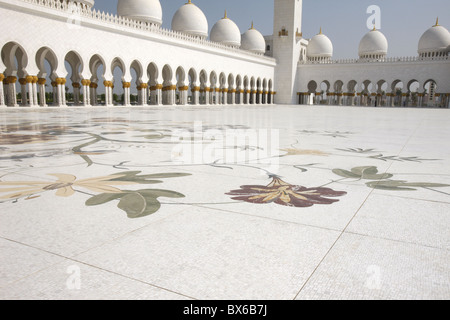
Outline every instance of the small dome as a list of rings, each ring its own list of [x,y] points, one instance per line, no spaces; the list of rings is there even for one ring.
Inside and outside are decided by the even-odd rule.
[[[241,35],[240,31],[238,27],[232,20],[228,18],[225,11],[225,17],[218,21],[213,27],[211,31],[210,36],[211,41],[220,43],[226,45],[240,47],[241,43]]]
[[[307,48],[306,54],[308,58],[331,58],[333,54],[333,45],[331,41],[327,36],[323,34],[321,29],[320,33],[315,36],[310,40],[308,45]]]
[[[264,54],[266,45],[265,40],[261,33],[255,29],[254,30],[253,23],[252,22],[252,27],[243,34],[241,38],[241,49],[247,50],[256,53]]]
[[[388,42],[384,34],[374,28],[374,29],[366,34],[362,39],[359,46],[359,54],[360,58],[383,57],[387,55],[388,49]]]
[[[444,27],[439,25],[437,21],[435,26],[432,27],[425,32],[419,40],[418,51],[419,55],[430,53],[436,53],[449,52],[450,44],[450,34],[448,30]]]
[[[162,8],[159,0],[119,0],[118,2],[117,11],[118,15],[124,17],[131,19],[145,22],[153,24],[160,26],[162,23]]]
[[[207,19],[203,12],[194,4],[190,1],[178,9],[174,16],[172,20],[172,30],[181,32],[195,36],[198,36],[206,38],[208,35],[208,24]]]

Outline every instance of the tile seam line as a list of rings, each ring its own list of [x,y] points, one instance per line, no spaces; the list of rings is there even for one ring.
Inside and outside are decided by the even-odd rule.
[[[304,288],[308,283],[317,270],[329,254],[336,244],[341,238],[344,233],[347,233],[347,229],[348,227],[360,211],[367,201],[372,194],[373,194],[375,190],[373,187],[370,192],[352,217],[334,242],[311,273],[303,284],[300,289],[297,293],[293,300],[296,300],[299,295]],[[421,126],[425,120],[423,118],[410,135],[405,143],[401,149],[398,153],[397,156],[401,154],[412,138]],[[387,173],[395,161],[391,161],[388,167],[384,172]]]
[[[215,211],[219,211],[247,216],[264,219],[272,221],[297,225],[304,227],[308,227],[328,231],[339,233],[341,232],[341,230],[311,225],[290,221],[275,219],[267,217],[263,217],[255,215],[238,212],[221,209],[213,208],[202,206],[198,206],[198,207],[215,210]],[[396,242],[404,244],[422,246],[420,247],[425,247],[433,249],[450,251],[450,249],[437,247],[415,242],[410,242],[410,241],[388,238],[375,236],[367,234],[351,231],[343,231],[347,234],[352,234],[364,237],[383,240]]]
[[[411,245],[437,250],[450,251],[450,248],[442,248],[421,243],[408,241],[383,237],[375,236],[352,231],[347,231],[344,233],[348,234],[375,239],[381,240],[394,242],[402,244]]]
[[[152,287],[175,294],[186,298],[194,300],[198,300],[199,299],[162,287],[154,284],[138,279],[128,276],[106,269],[78,260],[74,258],[67,257],[63,255],[29,245],[21,242],[6,238],[2,237],[2,239],[18,244],[43,252],[65,259],[65,260],[74,262],[91,267],[92,268],[116,275],[120,277],[141,283],[146,285]],[[44,268],[34,272],[21,278],[9,283],[4,286],[0,286],[0,288],[5,288],[15,283],[30,277],[31,276],[39,273],[63,262],[56,262]]]
[[[420,201],[432,203],[446,204],[450,205],[450,200],[449,202],[440,200],[433,200],[421,198],[413,197],[402,196],[398,195],[390,194],[379,193],[375,192],[374,195],[375,196],[380,196],[394,198],[398,198],[403,199]]]
[[[274,221],[282,223],[292,224],[305,227],[309,227],[323,230],[337,232],[341,232],[341,230],[339,229],[335,229],[326,227],[318,226],[307,224],[305,224],[293,221],[277,219],[272,218],[263,216],[258,216],[258,215],[241,212],[235,211],[219,208],[213,208],[206,205],[196,204],[193,205],[193,206],[202,208],[209,209],[222,212],[229,213],[246,216],[265,220]]]
[[[339,240],[346,231],[347,228],[353,220],[370,196],[372,194],[373,190],[371,190],[371,191],[364,200],[360,206],[356,211],[352,217],[341,232],[339,234],[335,240],[327,251],[311,273],[301,287],[293,299],[293,300],[297,300],[297,298],[301,292],[311,279],[312,277],[315,273],[322,263],[326,258]]]

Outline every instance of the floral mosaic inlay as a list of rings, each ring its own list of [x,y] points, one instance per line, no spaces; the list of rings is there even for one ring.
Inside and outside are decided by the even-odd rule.
[[[331,204],[340,200],[337,199],[330,199],[327,197],[339,197],[345,195],[346,192],[333,190],[328,188],[307,188],[302,186],[289,184],[285,182],[275,175],[272,181],[268,186],[251,185],[241,186],[240,189],[231,191],[226,195],[233,195],[232,199],[251,203],[262,204],[273,203],[284,206],[295,207],[310,207],[319,204]]]

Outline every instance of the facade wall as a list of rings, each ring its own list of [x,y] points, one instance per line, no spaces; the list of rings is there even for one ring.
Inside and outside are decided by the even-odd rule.
[[[0,47],[2,51],[1,73],[6,77],[14,76],[18,79],[28,76],[44,78],[44,71],[40,62],[44,57],[48,61],[53,59],[51,80],[66,78],[67,83],[84,80],[95,82],[107,92],[109,84],[113,79],[113,67],[119,66],[122,71],[123,82],[128,83],[132,80],[131,71],[132,66],[139,78],[136,84],[131,84],[132,88],[148,90],[152,87],[158,86],[161,90],[170,86],[179,90],[184,91],[193,86],[198,90],[211,89],[207,94],[219,103],[234,103],[240,94],[240,103],[244,102],[244,94],[249,96],[248,102],[266,102],[274,98],[268,98],[275,90],[274,85],[275,59],[193,38],[168,30],[144,30],[128,25],[124,25],[110,17],[99,16],[94,17],[72,12],[66,9],[59,9],[46,7],[34,1],[0,0],[0,13],[3,25],[8,27],[0,35]],[[79,75],[73,75],[65,62],[71,59],[80,61]],[[104,72],[101,79],[97,79],[96,69],[100,64]],[[22,70],[18,70],[18,62],[10,62],[19,57],[23,63]],[[8,69],[8,60],[10,65],[17,65]],[[203,83],[199,80],[202,73]],[[189,83],[190,76],[193,83]]]
[[[437,106],[448,106],[450,91],[450,57],[444,57],[440,59],[432,59],[404,58],[397,61],[390,60],[383,62],[359,62],[355,61],[346,63],[312,64],[302,63],[298,65],[298,75],[299,79],[297,103],[306,104],[316,103],[320,99],[322,104],[325,95],[329,103],[352,105],[384,105],[388,106],[399,105],[411,105],[411,98],[413,94],[417,94],[415,105],[420,106],[432,105]],[[431,104],[423,100],[424,98],[434,99]],[[396,98],[401,88],[401,97]],[[393,101],[399,98],[400,102]]]

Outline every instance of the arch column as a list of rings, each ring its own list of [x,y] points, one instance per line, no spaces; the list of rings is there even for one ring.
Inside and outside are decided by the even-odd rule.
[[[300,105],[304,104],[303,103],[303,92],[297,92],[297,103]]]
[[[175,105],[176,103],[176,89],[177,89],[176,85],[169,85],[171,86],[167,86],[162,89],[165,97],[164,102],[165,105]]]
[[[39,107],[38,94],[38,84],[39,78],[36,76],[32,76],[32,80],[31,84],[32,90],[32,106],[35,107]]]
[[[109,107],[114,105],[113,102],[113,95],[112,97],[113,91],[113,81],[109,81],[105,80],[103,83],[105,87],[105,106]]]
[[[182,86],[178,87],[178,88],[180,96],[180,105],[187,105],[188,103],[188,91],[189,87],[187,86]]]
[[[0,108],[2,107],[6,107],[6,101],[4,91],[4,85],[3,81],[5,80],[5,77],[3,73],[0,73]]]
[[[256,90],[252,90],[251,92],[252,98],[252,104],[256,104],[256,98],[257,92]]]
[[[153,105],[162,105],[162,92],[163,86],[160,84],[155,84],[157,85],[152,86],[149,88],[150,92],[149,94],[150,96],[150,104]]]
[[[126,106],[131,106],[131,83],[129,82],[124,82],[126,81],[122,82],[122,85],[124,93],[124,98],[123,105]]]
[[[155,96],[157,101],[156,102],[157,105],[162,105],[162,91],[163,85],[161,84],[157,84],[155,87],[156,94]]]
[[[86,107],[91,105],[91,101],[90,87],[91,81],[87,79],[82,79],[81,82],[81,84],[83,88],[83,101],[82,105],[85,107]]]
[[[39,94],[39,102],[38,102],[40,107],[46,107],[48,106],[46,100],[46,84],[47,80],[44,78],[38,78],[38,82],[37,82]]]
[[[235,102],[236,104],[236,101],[239,101],[239,104],[243,104],[243,96],[244,90],[240,89],[238,89],[237,91],[236,89]]]
[[[52,82],[52,85],[54,85],[54,93],[56,96],[55,105],[60,107],[64,107],[66,106],[65,89],[66,79],[64,78],[56,78],[53,84]]]
[[[89,86],[90,98],[92,107],[93,106],[97,106],[98,104],[98,97],[97,93],[98,85],[96,82],[91,82]]]
[[[225,88],[224,87],[221,91],[221,100],[225,105],[230,104],[229,97],[229,89]]]
[[[390,93],[386,93],[387,101],[387,106],[390,107],[392,106],[392,94]]]
[[[211,103],[210,104],[211,88],[209,87],[205,87],[204,90],[204,100],[206,105],[210,105]]]
[[[141,106],[148,106],[148,99],[149,95],[148,90],[148,84],[146,83],[142,83],[141,86]]]
[[[262,100],[263,92],[261,89],[258,89],[257,92],[257,102],[258,104],[262,104]]]
[[[39,79],[35,76],[31,76],[29,75],[24,78],[19,80],[20,84],[21,84],[22,102],[22,106],[36,107],[38,106],[37,99],[37,91],[36,84],[38,80]]]
[[[214,91],[215,99],[214,104],[216,105],[220,104],[220,97],[221,89],[219,88],[215,88]]]
[[[80,91],[81,87],[80,83],[74,82],[72,83],[74,95],[74,104],[75,106],[79,106],[80,104]]]
[[[27,82],[26,78],[21,78],[17,81],[19,81],[21,89],[21,102],[20,106],[25,107],[29,106],[28,102],[27,91]]]
[[[406,105],[407,99],[407,95],[406,93],[402,93],[401,96],[401,107],[407,106]]]
[[[17,77],[13,76],[8,76],[5,80],[5,82],[4,82],[7,86],[7,100],[6,102],[8,106],[13,107],[18,107],[17,100],[16,85],[15,85],[17,81]]]
[[[192,95],[192,104],[195,105],[199,105],[200,103],[200,92],[201,88],[199,86],[195,86],[191,89]]]
[[[237,90],[235,88],[231,88],[230,90],[229,88],[229,104],[234,105],[236,104],[236,94]]]

